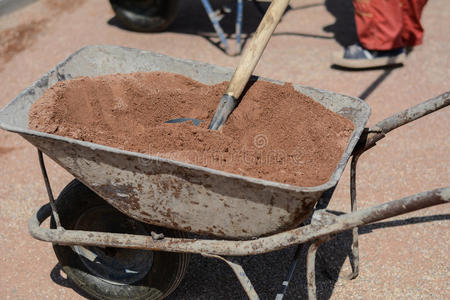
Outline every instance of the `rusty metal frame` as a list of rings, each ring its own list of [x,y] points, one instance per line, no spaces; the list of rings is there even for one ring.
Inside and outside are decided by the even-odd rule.
[[[357,212],[356,184],[356,174],[357,162],[362,154],[376,145],[376,142],[385,137],[388,132],[449,105],[450,101],[450,93],[449,91],[442,94],[403,111],[381,121],[371,128],[365,130],[354,150],[351,162],[350,177],[351,212]],[[307,262],[308,298],[311,300],[316,298],[315,273],[315,254],[318,249],[325,239],[319,239],[311,244],[307,256]],[[355,279],[359,273],[359,252],[358,227],[352,228],[352,243],[351,245],[352,255],[350,262],[353,271],[348,275],[348,279]]]
[[[59,219],[41,151],[38,151],[40,164],[49,198],[49,203],[41,207],[29,221],[29,232],[36,239],[62,245],[96,246],[141,249],[159,251],[195,253],[225,261],[233,270],[250,299],[259,299],[251,283],[241,266],[220,256],[240,256],[260,254],[278,250],[294,245],[312,242],[308,249],[307,264],[308,299],[316,299],[315,273],[315,258],[316,252],[321,244],[336,234],[346,230],[352,229],[353,238],[352,245],[353,262],[351,278],[358,276],[359,264],[358,235],[358,226],[364,225],[395,216],[435,205],[447,203],[450,201],[450,187],[435,189],[357,211],[356,192],[356,170],[358,159],[363,153],[371,148],[390,131],[446,106],[450,104],[450,91],[438,96],[390,117],[378,123],[374,127],[365,130],[353,153],[350,182],[351,194],[351,212],[343,215],[337,216],[324,209],[317,209],[313,214],[311,224],[280,233],[251,240],[219,240],[185,239],[165,237],[161,238],[154,238],[158,235],[147,236],[102,232],[71,230],[64,230],[60,224]],[[40,227],[41,223],[53,213],[57,229],[47,229]],[[286,288],[282,293],[277,295],[277,299],[282,299]]]
[[[74,230],[54,229],[48,229],[40,227],[41,223],[51,215],[51,206],[47,204],[41,207],[32,217],[29,222],[29,230],[31,235],[38,240],[50,242],[60,245],[75,245],[90,246],[113,247],[174,252],[185,252],[201,254],[239,256],[262,254],[282,249],[291,246],[319,239],[319,238],[339,233],[349,229],[431,206],[450,202],[450,187],[445,187],[432,190],[347,214],[337,216],[325,210],[319,210],[315,212],[316,218],[327,220],[328,225],[319,225],[314,223],[284,232],[251,240],[217,240],[185,239],[165,237],[161,239],[155,239],[151,236]]]
[[[49,200],[52,210],[52,214],[55,221],[56,227],[60,229],[62,228],[59,215],[57,211],[55,200],[53,194],[49,180],[47,170],[46,170],[44,161],[42,151],[38,150],[38,157],[41,170],[44,181],[46,188]]]
[[[424,116],[447,106],[450,104],[450,92],[448,91],[442,94],[396,114],[381,121],[371,128],[366,128],[354,150],[351,162],[350,177],[351,212],[357,212],[356,183],[356,173],[357,163],[361,155],[366,151],[375,146],[378,141],[385,137],[387,133],[397,128]],[[315,270],[315,256],[316,252],[320,246],[327,238],[323,238],[317,240],[310,245],[307,256],[307,278],[308,298],[311,300],[316,299]],[[352,242],[351,246],[352,256],[350,260],[352,271],[346,278],[351,280],[354,279],[359,275],[359,251],[358,228],[357,226],[352,229]]]
[[[432,190],[389,202],[373,207],[338,216],[324,210],[315,210],[313,218],[320,221],[285,232],[253,240],[236,241],[230,240],[205,240],[172,238],[166,237],[159,239],[149,236],[74,230],[65,230],[61,227],[56,229],[48,229],[40,227],[41,223],[51,215],[52,211],[50,204],[44,205],[34,214],[29,223],[30,234],[36,239],[62,245],[96,246],[141,249],[160,251],[197,253],[206,256],[218,258],[226,262],[233,270],[250,299],[259,299],[250,281],[243,270],[242,267],[223,258],[219,255],[239,256],[260,254],[278,250],[294,245],[314,241],[313,246],[309,249],[307,258],[308,290],[309,299],[315,299],[315,272],[314,268],[315,254],[322,241],[340,232],[360,226],[423,208],[450,202],[450,185],[449,187]]]
[[[395,129],[445,107],[450,104],[450,90],[444,93],[403,111],[393,115],[379,122],[375,126],[365,130],[360,139],[353,152],[353,155],[357,154],[361,154],[377,144],[375,143],[385,137],[387,133]]]

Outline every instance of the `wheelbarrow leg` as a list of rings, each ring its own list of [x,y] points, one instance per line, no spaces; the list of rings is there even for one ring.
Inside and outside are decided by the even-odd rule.
[[[43,157],[43,153],[38,149],[38,154],[39,162],[47,192],[49,200],[52,210],[53,217],[57,226],[57,229],[63,229],[61,225],[59,216],[57,211],[55,202],[48,176],[45,165]]]
[[[297,264],[299,260],[301,252],[304,246],[303,244],[298,244],[294,255],[291,261],[288,273],[285,280],[283,282],[279,292],[276,296],[275,300],[282,300],[286,294],[288,286],[291,280]],[[328,205],[334,192],[335,188],[334,187],[324,192],[321,198],[316,205],[316,211],[325,210]],[[326,222],[327,217],[323,220],[317,220],[317,215],[313,215],[311,221],[312,223],[321,224],[321,222]],[[307,225],[304,222],[303,225]]]
[[[212,24],[222,43],[224,47],[225,52],[229,55],[229,48],[225,35],[221,26],[220,25],[215,13],[212,8],[210,3],[209,0],[203,0],[201,1],[205,9]]]
[[[203,256],[208,257],[215,258],[224,261],[233,271],[241,284],[247,295],[250,300],[258,300],[260,299],[253,286],[250,280],[247,276],[244,270],[241,265],[238,264],[230,261],[218,255],[214,255],[203,253],[202,254]]]
[[[359,272],[359,252],[358,231],[358,227],[354,227],[352,230],[352,243],[351,247],[352,253],[352,259],[350,259],[350,263],[352,268],[352,273],[348,277],[348,279],[354,279],[358,276]],[[356,187],[356,169],[357,163],[359,158],[362,153],[357,153],[359,154],[354,155],[351,162],[350,178],[351,206],[351,212],[357,211]]]
[[[315,274],[316,276],[315,267],[316,255],[317,251],[321,244],[328,240],[328,238],[323,238],[325,239],[321,239],[317,240],[311,244],[310,245],[308,249],[307,258],[306,268],[308,297],[309,300],[316,300],[316,289]]]

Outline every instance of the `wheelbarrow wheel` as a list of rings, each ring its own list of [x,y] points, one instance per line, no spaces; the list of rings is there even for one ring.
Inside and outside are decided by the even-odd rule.
[[[114,11],[119,22],[126,28],[134,31],[145,32],[157,32],[164,31],[174,20],[178,12],[179,0],[110,0],[110,3]]]
[[[189,254],[118,248],[67,246],[53,245],[54,250],[63,270],[71,281],[92,297],[99,299],[163,299],[176,289],[183,277],[189,261]],[[98,231],[135,234],[150,235],[152,231],[172,237],[185,237],[182,232],[159,227],[143,223],[133,219],[121,213],[84,185],[75,179],[65,187],[56,201],[56,205],[62,225],[65,229]],[[53,217],[50,225],[52,229],[56,227]]]

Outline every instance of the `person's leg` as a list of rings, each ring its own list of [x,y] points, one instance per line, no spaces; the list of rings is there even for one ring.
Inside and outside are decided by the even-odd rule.
[[[360,43],[365,49],[372,50],[390,50],[403,47],[402,39],[403,23],[403,1],[395,0],[353,0],[353,2],[355,13],[355,20],[358,37]]]
[[[333,63],[336,65],[349,68],[364,68],[379,67],[391,65],[400,64],[404,61],[405,57],[404,50],[404,41],[402,35],[404,28],[403,20],[404,8],[404,2],[409,0],[353,0],[355,15],[355,20],[359,43],[345,48],[344,55],[335,53],[333,56]]]
[[[401,34],[401,38],[403,47],[410,47],[422,44],[423,37],[424,31],[422,26],[420,20],[422,13],[424,7],[428,0],[402,0],[402,5],[403,29]]]

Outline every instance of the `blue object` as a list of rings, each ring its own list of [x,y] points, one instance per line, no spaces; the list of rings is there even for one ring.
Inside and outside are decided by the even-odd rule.
[[[229,47],[223,31],[221,27],[214,11],[213,11],[209,1],[207,0],[202,0],[202,2],[203,6],[204,6],[209,18],[213,25],[216,32],[217,32],[226,52],[228,53],[229,51]]]
[[[196,126],[197,126],[203,121],[198,119],[192,118],[177,118],[179,119],[174,119],[166,121],[165,123],[181,123],[189,121],[193,121],[191,122]]]
[[[236,30],[235,28],[236,36],[236,51],[235,55],[237,55],[241,53],[241,37],[242,29],[243,9],[243,0],[237,0],[237,4],[236,21]]]

